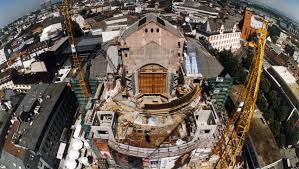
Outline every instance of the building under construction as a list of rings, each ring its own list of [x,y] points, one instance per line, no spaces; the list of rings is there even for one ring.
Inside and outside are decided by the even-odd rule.
[[[219,135],[219,131],[222,125],[212,103],[208,102],[201,87],[204,82],[199,70],[196,58],[185,53],[186,40],[182,33],[167,21],[153,14],[148,14],[123,32],[119,38],[119,46],[109,46],[111,50],[116,49],[116,55],[109,56],[111,64],[118,64],[116,73],[111,71],[102,87],[98,88],[96,100],[91,106],[85,117],[85,125],[89,130],[88,135],[92,147],[99,159],[101,168],[109,168],[119,166],[123,168],[178,168],[187,164],[192,165],[192,161],[198,165],[208,159]]]

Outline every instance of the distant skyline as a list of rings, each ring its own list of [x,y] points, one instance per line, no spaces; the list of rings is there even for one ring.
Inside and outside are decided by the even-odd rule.
[[[40,8],[40,4],[46,1],[47,0],[1,0],[0,3],[0,27],[2,27],[16,19],[28,13]],[[281,12],[285,15],[299,22],[299,0],[250,0],[253,2],[257,2],[265,4]],[[53,0],[56,1],[60,1],[58,0]]]
[[[37,9],[40,9],[40,5],[47,0],[0,0],[0,27],[2,27],[23,16],[26,14],[31,12]],[[59,0],[51,0],[54,2],[61,1]]]
[[[250,0],[253,2],[258,2],[266,5],[273,8],[290,18],[298,22],[299,24],[299,0]]]
[[[39,8],[41,3],[45,1],[46,0],[1,0],[0,3],[0,27],[2,27],[16,19],[26,14]]]

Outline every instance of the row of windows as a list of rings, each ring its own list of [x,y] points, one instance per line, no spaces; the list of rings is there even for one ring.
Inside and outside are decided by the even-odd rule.
[[[144,30],[146,34],[149,30],[147,29],[149,28],[146,28]],[[154,32],[154,28],[152,28],[150,30],[152,34]],[[159,28],[156,28],[156,32],[158,33],[159,32]]]
[[[214,46],[225,44],[228,44],[235,43],[239,41],[239,39],[233,39],[229,40],[222,41],[211,43],[213,47]]]
[[[228,38],[237,37],[239,36],[239,33],[229,33],[229,34],[215,35],[210,37],[210,39],[211,41],[216,40],[220,40],[224,38]]]
[[[230,45],[226,45],[215,47],[215,48],[219,50],[226,49],[235,48],[240,45],[237,43],[235,43]]]

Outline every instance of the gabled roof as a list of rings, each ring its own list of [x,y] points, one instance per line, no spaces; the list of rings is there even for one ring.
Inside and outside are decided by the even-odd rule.
[[[224,20],[218,19],[210,19],[208,20],[203,24],[202,29],[207,32],[218,32],[223,24],[224,27],[224,30],[232,30],[237,23],[236,21],[229,19]],[[236,27],[237,32],[238,31],[238,27]]]
[[[151,22],[155,22],[157,24],[161,27],[179,37],[183,37],[183,36],[172,24],[167,21],[163,19],[162,19],[154,14],[150,13],[148,14],[146,14],[146,16],[142,18],[133,24],[124,31],[122,35],[122,38],[126,38],[131,35],[131,34],[135,32],[146,25]]]

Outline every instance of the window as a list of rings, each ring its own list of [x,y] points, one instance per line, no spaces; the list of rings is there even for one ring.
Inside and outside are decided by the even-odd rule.
[[[147,27],[146,29],[145,27],[145,33],[149,32],[148,31]]]
[[[159,28],[157,28],[156,30],[157,34],[159,32]]]
[[[182,47],[181,46],[180,42],[178,42],[178,48]]]
[[[97,133],[100,134],[108,134],[108,131],[104,131],[98,130]]]
[[[127,53],[125,53],[125,57],[127,57]]]
[[[154,29],[152,27],[151,30],[152,34],[154,31]]]

